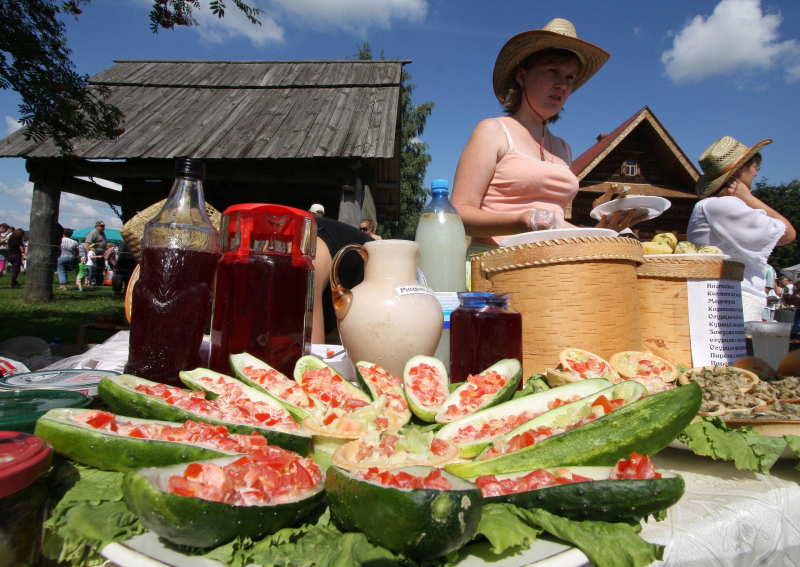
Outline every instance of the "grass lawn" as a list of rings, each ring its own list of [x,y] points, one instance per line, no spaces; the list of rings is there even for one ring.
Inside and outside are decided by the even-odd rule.
[[[77,342],[79,326],[89,323],[106,323],[127,324],[124,314],[124,295],[114,293],[109,285],[96,288],[84,288],[84,292],[78,292],[74,284],[75,272],[70,272],[70,283],[67,291],[59,291],[57,278],[54,278],[54,293],[52,302],[45,304],[28,304],[24,303],[25,287],[11,289],[9,274],[0,275],[0,341],[19,336],[34,336],[50,342],[59,337],[61,344],[73,344]],[[108,338],[112,332],[88,330],[84,342],[89,343],[99,343]],[[25,274],[20,274],[18,282],[25,284]]]

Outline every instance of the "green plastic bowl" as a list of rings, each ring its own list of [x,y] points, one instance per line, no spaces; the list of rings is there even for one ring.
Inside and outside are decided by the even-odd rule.
[[[49,410],[62,407],[81,408],[89,408],[92,403],[92,397],[79,392],[64,390],[37,389],[31,390],[0,391],[0,430],[23,432],[33,434],[37,420]]]

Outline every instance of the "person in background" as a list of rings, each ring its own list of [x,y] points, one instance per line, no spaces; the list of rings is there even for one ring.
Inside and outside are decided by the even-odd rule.
[[[767,138],[749,148],[732,137],[725,136],[708,147],[698,159],[703,173],[696,185],[696,193],[701,199],[694,207],[687,229],[687,238],[698,246],[716,246],[735,261],[745,263],[744,278],[742,282],[742,299],[745,322],[762,321],[762,313],[767,306],[766,277],[764,271],[768,266],[767,261],[774,247],[792,242],[796,237],[795,230],[786,218],[751,194],[754,180],[762,162],[760,150],[773,141]]]
[[[95,254],[90,260],[93,260],[89,276],[89,282],[93,285],[99,286],[103,284],[103,277],[105,266],[104,254],[107,247],[107,240],[105,234],[105,223],[102,221],[97,221],[95,227],[86,235],[85,242],[87,246],[92,243]]]
[[[78,270],[76,280],[76,286],[79,292],[83,292],[83,285],[85,282],[88,271],[87,263],[87,259],[83,257],[79,258]]]
[[[112,279],[115,268],[117,256],[117,249],[116,244],[110,243],[107,248],[104,254],[104,258],[107,272],[109,271],[112,272]],[[107,273],[103,280],[108,279],[108,273]]]
[[[6,266],[8,259],[8,249],[7,240],[14,228],[5,223],[0,223],[0,276],[4,275],[6,271]]]
[[[317,235],[316,255],[313,261],[315,272],[312,335],[312,344],[335,344],[340,343],[337,330],[337,319],[334,310],[329,277],[333,258],[340,249],[350,244],[364,244],[373,240],[370,236],[350,225],[332,219],[317,217],[318,228]],[[364,276],[364,264],[360,255],[350,251],[341,258],[338,268],[338,274],[341,284],[349,289],[360,283]]]
[[[29,234],[23,234],[22,240],[23,244],[22,257],[22,262],[21,269],[22,273],[26,273],[27,265],[28,248],[29,238]]]
[[[7,238],[8,252],[8,260],[11,266],[11,282],[10,284],[12,288],[19,287],[20,285],[17,280],[21,269],[24,251],[24,241],[23,243],[24,230],[20,228],[16,228]]]
[[[118,246],[116,263],[114,269],[114,274],[112,278],[112,290],[116,293],[123,293],[123,288],[127,290],[132,274],[137,264],[135,257],[128,247],[124,240]]]
[[[105,266],[104,253],[99,250],[94,245],[90,245],[88,254],[89,258],[89,273],[87,285],[91,287],[102,286],[104,282],[104,275],[103,277]]]
[[[60,251],[60,255],[57,261],[57,272],[59,280],[59,289],[63,291],[67,291],[67,274],[72,268],[77,266],[78,260],[78,242],[71,238],[73,233],[73,229],[64,229],[64,235],[61,240]]]
[[[325,208],[321,204],[315,203],[310,207],[309,211],[315,218],[324,217],[325,215]]]
[[[375,231],[377,227],[377,222],[373,219],[368,217],[368,218],[362,220],[360,224],[360,230],[375,240],[382,240],[382,237],[376,234]]]
[[[549,126],[558,120],[568,99],[605,64],[610,56],[605,50],[578,38],[573,23],[557,17],[540,30],[530,30],[516,35],[507,42],[498,55],[493,74],[494,92],[508,116],[483,120],[477,125],[460,157],[455,176],[451,202],[458,211],[468,236],[472,237],[468,253],[473,254],[495,248],[506,235],[571,226],[565,220],[565,210],[578,193],[579,181],[570,169],[572,154],[568,143],[550,133]],[[605,216],[597,226],[619,231],[644,219],[645,215],[635,218],[632,211]]]

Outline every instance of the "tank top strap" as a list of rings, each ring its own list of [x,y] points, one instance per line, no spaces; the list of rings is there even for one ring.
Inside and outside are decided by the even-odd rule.
[[[494,118],[501,126],[504,132],[507,141],[508,147],[508,151],[514,151],[513,143],[509,132],[506,126],[500,118]]]
[[[564,155],[567,156],[567,161],[568,161],[567,165],[571,167],[572,163],[572,155],[570,149],[562,138],[559,138],[562,144],[562,146],[564,150]]]

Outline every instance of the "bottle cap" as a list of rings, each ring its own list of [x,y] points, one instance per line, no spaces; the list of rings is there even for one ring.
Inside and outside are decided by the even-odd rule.
[[[433,193],[444,192],[449,192],[449,185],[448,180],[444,179],[437,179],[432,182],[431,187]]]
[[[175,177],[184,177],[203,181],[205,178],[205,164],[200,160],[187,157],[177,157],[175,160],[175,169],[174,173]]]
[[[458,296],[461,306],[469,308],[498,307],[505,308],[510,298],[511,294],[507,293],[498,295],[490,292],[471,291],[473,292],[458,292]]]

